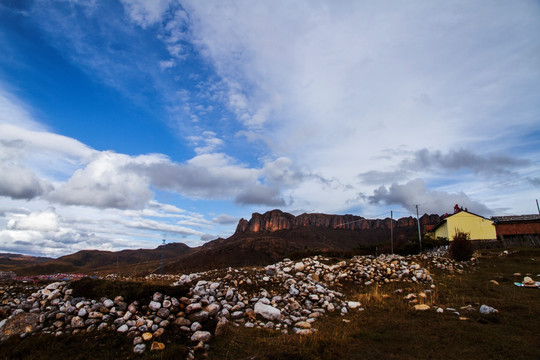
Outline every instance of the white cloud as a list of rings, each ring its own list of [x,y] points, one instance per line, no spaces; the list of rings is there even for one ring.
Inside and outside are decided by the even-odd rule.
[[[181,209],[174,205],[168,204],[163,204],[158,202],[154,200],[153,200],[149,202],[149,206],[156,209],[160,210],[165,213],[170,214],[180,214],[185,213],[185,210]]]
[[[358,183],[357,174],[391,169],[404,155],[383,160],[377,157],[386,150],[400,148],[412,153],[427,147],[434,152],[447,153],[456,148],[472,148],[479,154],[489,153],[496,141],[503,158],[511,147],[521,147],[520,141],[512,143],[507,136],[538,130],[531,94],[540,95],[537,84],[540,77],[534,54],[540,42],[533,34],[540,32],[540,23],[534,20],[539,8],[531,3],[509,4],[505,2],[487,3],[440,3],[410,2],[391,5],[363,2],[328,3],[296,2],[283,7],[270,2],[236,2],[204,3],[188,0],[182,4],[190,16],[192,41],[214,66],[228,90],[225,102],[246,128],[240,133],[249,135],[251,139],[264,139],[276,158],[289,158],[295,166],[326,179],[337,178],[343,186],[332,186],[307,178],[292,194],[296,204],[302,203],[340,212],[357,193],[371,191],[366,184]],[[465,171],[478,171],[478,165],[460,167]],[[460,184],[460,177],[450,177],[448,181]],[[459,192],[458,184],[453,191]]]
[[[38,210],[25,214],[20,212],[7,214],[8,219],[6,229],[0,229],[0,251],[7,252],[15,252],[34,255],[59,256],[85,249],[99,248],[106,250],[120,249],[127,246],[126,242],[119,239],[109,238],[79,229],[77,224],[70,224],[69,220],[59,215],[53,207],[42,211]]]
[[[201,241],[205,241],[204,242],[216,239],[218,236],[210,234],[205,234],[201,236]]]
[[[203,235],[203,233],[187,227],[175,225],[157,221],[150,219],[139,218],[134,220],[126,221],[124,224],[128,227],[132,228],[150,230],[157,231],[165,233],[175,233],[181,235],[194,235],[199,236]]]
[[[258,178],[260,170],[247,167],[237,163],[234,159],[222,153],[212,153],[199,155],[182,164],[167,161],[151,164],[147,169],[147,173],[151,181],[152,185],[160,189],[177,192],[185,196],[193,198],[216,199],[227,199],[235,196],[242,191],[244,188],[258,184]]]
[[[24,161],[45,171],[46,166],[41,162],[48,161],[47,167],[55,166],[55,171],[60,171],[65,168],[69,169],[89,161],[95,152],[95,151],[75,139],[45,131],[38,131],[32,130],[19,126],[0,122],[0,160],[6,160],[7,153],[11,158],[8,160],[15,160]]]
[[[0,124],[7,124],[19,126],[29,129],[36,130],[42,130],[44,127],[32,120],[32,116],[26,108],[26,106],[4,89],[5,85],[0,82]]]
[[[251,187],[243,191],[235,198],[235,203],[243,205],[265,205],[275,207],[282,207],[287,205],[280,192],[279,188],[265,185],[256,185],[258,186]]]
[[[160,65],[161,70],[163,70],[171,68],[175,66],[175,61],[171,59],[169,60],[164,60],[159,62],[159,67]]]
[[[121,0],[126,10],[132,21],[143,27],[146,27],[160,21],[163,15],[168,8],[172,0]]]
[[[55,213],[54,209],[49,209],[42,212],[33,212],[25,216],[22,216],[18,219],[12,219],[8,224],[7,228],[14,230],[23,230],[46,231],[56,231],[59,229],[58,218],[57,214]]]
[[[215,152],[224,145],[224,141],[222,139],[218,138],[216,133],[212,131],[205,131],[199,136],[191,136],[187,139],[195,146],[194,150],[198,155]]]
[[[102,152],[83,169],[77,170],[67,182],[49,195],[50,200],[69,205],[82,205],[109,208],[129,209],[134,208],[142,209],[154,196],[149,188],[150,184],[148,179],[143,174],[137,173],[128,168],[132,164],[145,163],[149,158],[143,156],[135,158],[110,152]]]
[[[17,199],[31,199],[46,194],[54,188],[52,182],[48,177],[49,173],[62,173],[68,175],[76,168],[90,159],[94,151],[77,140],[46,131],[44,127],[34,121],[26,106],[22,103],[8,94],[5,90],[0,87],[0,174],[0,196],[5,196]]]
[[[238,222],[239,218],[226,214],[221,214],[216,217],[213,218],[212,221],[219,224],[235,224]]]
[[[48,182],[36,176],[36,174],[27,168],[17,165],[5,165],[0,163],[0,173],[2,174],[0,177],[0,196],[5,196],[17,199],[31,199],[45,194],[53,189],[52,185]]]
[[[414,206],[419,205],[421,213],[433,213],[442,214],[451,211],[456,203],[469,209],[470,211],[485,215],[491,215],[493,210],[489,210],[483,203],[471,199],[463,192],[450,193],[442,191],[429,190],[422,179],[416,179],[404,184],[393,183],[389,188],[382,186],[373,191],[373,195],[368,197],[369,201],[374,204],[381,203],[387,205],[399,205],[412,212],[416,211]]]

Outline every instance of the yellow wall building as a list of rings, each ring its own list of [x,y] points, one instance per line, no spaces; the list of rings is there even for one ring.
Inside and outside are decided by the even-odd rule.
[[[483,217],[466,211],[460,211],[447,217],[439,222],[431,231],[434,235],[435,238],[441,237],[452,241],[455,234],[458,232],[470,233],[470,240],[491,240],[497,238],[495,226],[492,220]]]

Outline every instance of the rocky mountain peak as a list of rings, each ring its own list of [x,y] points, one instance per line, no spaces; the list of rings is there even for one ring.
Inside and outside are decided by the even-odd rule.
[[[342,229],[355,231],[379,229],[390,229],[391,218],[379,219],[366,219],[360,216],[348,214],[344,215],[334,215],[318,213],[305,213],[297,216],[275,209],[262,214],[258,213],[253,213],[250,220],[242,219],[239,222],[235,234],[267,232],[273,232],[283,230],[290,230],[310,226],[328,229]],[[416,219],[412,217],[405,217],[393,221],[395,228],[416,226]],[[433,214],[424,214],[420,219],[421,226],[437,223],[440,219],[439,215]]]

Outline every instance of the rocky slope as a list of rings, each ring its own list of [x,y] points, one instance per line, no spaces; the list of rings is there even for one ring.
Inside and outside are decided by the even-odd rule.
[[[169,276],[178,279],[173,285],[188,289],[185,296],[177,297],[155,292],[151,298],[128,302],[121,296],[97,299],[78,298],[69,283],[53,283],[41,288],[28,286],[22,293],[12,287],[1,288],[1,311],[4,316],[0,323],[0,342],[10,336],[27,336],[37,333],[47,333],[59,336],[66,333],[90,333],[94,331],[113,331],[125,334],[133,340],[133,353],[143,353],[149,348],[156,351],[162,350],[166,345],[161,341],[165,332],[171,332],[187,339],[192,344],[191,357],[196,350],[205,350],[214,336],[219,336],[229,325],[270,329],[284,333],[307,334],[317,331],[317,319],[335,311],[345,317],[351,311],[363,311],[362,304],[347,297],[338,290],[345,283],[353,283],[357,286],[373,286],[390,282],[419,283],[425,286],[424,297],[435,287],[429,267],[452,271],[461,271],[463,265],[441,256],[441,253],[430,253],[419,256],[402,257],[397,255],[363,256],[334,263],[328,258],[316,256],[294,261],[287,259],[272,265],[258,268],[244,268]],[[416,294],[409,294],[404,298],[413,305],[417,305]],[[437,307],[424,305],[420,310],[432,309],[441,312]]]
[[[308,227],[314,227],[324,229],[337,229],[354,231],[371,230],[390,230],[391,219],[366,219],[360,216],[350,215],[333,215],[317,213],[302,214],[297,216],[276,209],[263,214],[253,213],[250,220],[241,219],[238,224],[235,235],[246,233],[274,232],[284,230],[290,230]],[[393,227],[397,230],[404,228],[416,226],[416,220],[412,217],[405,217],[393,221]],[[440,221],[440,216],[433,214],[432,215],[424,214],[420,219],[421,227],[430,224],[435,224]]]

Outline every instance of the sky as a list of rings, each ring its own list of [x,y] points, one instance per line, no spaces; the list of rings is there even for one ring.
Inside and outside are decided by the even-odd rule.
[[[198,246],[212,239],[233,235],[239,219],[277,208],[296,215],[306,212],[359,215],[368,218],[400,217],[426,213],[450,213],[456,203],[482,216],[537,213],[535,198],[540,198],[540,7],[539,1],[358,1],[34,0],[2,0],[0,8],[0,251],[55,257],[85,249],[116,250],[131,248],[156,248],[163,240]]]

